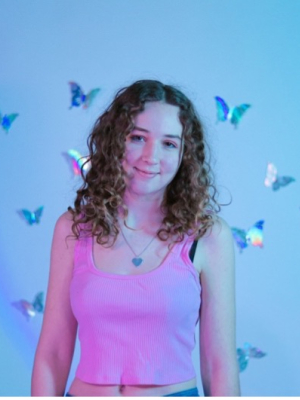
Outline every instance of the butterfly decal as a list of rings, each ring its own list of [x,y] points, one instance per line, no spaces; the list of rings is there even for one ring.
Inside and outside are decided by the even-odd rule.
[[[71,149],[64,153],[63,154],[71,165],[74,175],[81,175],[81,171],[83,168],[83,172],[87,172],[90,168],[90,164],[89,157],[83,156],[76,150],[75,149]]]
[[[19,114],[17,113],[1,115],[1,112],[0,114],[0,123],[5,132],[8,133],[9,129],[10,129],[13,122],[18,116]]]
[[[26,317],[27,321],[38,313],[43,313],[44,309],[44,294],[43,292],[39,292],[35,297],[32,303],[26,300],[21,300],[14,302],[10,303],[17,309]]]
[[[266,187],[272,187],[273,191],[277,191],[281,187],[283,187],[294,181],[296,180],[292,177],[286,176],[278,176],[277,169],[273,163],[269,163],[268,162],[266,175],[264,183]]]
[[[92,89],[88,94],[84,94],[84,93],[80,86],[75,82],[69,82],[70,87],[71,91],[71,105],[69,108],[82,106],[85,109],[89,108],[93,102],[95,98],[100,91],[100,88]]]
[[[237,356],[239,368],[240,372],[243,372],[246,368],[249,362],[249,358],[254,358],[258,359],[263,357],[266,356],[266,353],[259,349],[255,347],[252,347],[252,345],[248,343],[244,343],[244,347],[242,348],[238,348],[237,351]]]
[[[25,219],[29,225],[37,224],[41,221],[40,220],[44,207],[42,206],[36,210],[32,212],[26,209],[22,209],[17,213],[19,213],[21,217]]]
[[[222,121],[223,122],[227,120],[231,122],[234,126],[236,128],[245,112],[251,106],[248,104],[242,104],[239,106],[233,107],[229,107],[225,101],[220,97],[219,96],[215,96],[216,103],[217,109],[217,122]]]
[[[254,246],[263,247],[263,228],[264,220],[261,220],[257,222],[250,228],[251,229],[245,230],[233,227],[231,229],[233,236],[234,239],[240,251],[240,252],[250,244]]]

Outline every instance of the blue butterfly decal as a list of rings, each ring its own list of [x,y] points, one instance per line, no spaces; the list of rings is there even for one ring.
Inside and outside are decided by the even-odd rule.
[[[43,300],[44,298],[44,294],[43,292],[39,292],[35,297],[33,302],[31,303],[26,300],[21,300],[14,302],[11,303],[14,307],[18,309],[26,318],[28,320],[36,315],[36,313],[43,313],[44,309],[44,304]]]
[[[266,176],[265,181],[265,186],[268,187],[272,187],[273,191],[276,191],[280,189],[280,187],[284,187],[291,183],[295,181],[295,178],[288,176],[278,176],[277,170],[276,166],[272,163],[268,163]]]
[[[30,225],[37,224],[41,221],[40,220],[44,207],[42,206],[36,210],[32,212],[26,209],[23,209],[19,211],[20,216],[24,218],[27,222]]]
[[[234,126],[236,128],[245,112],[251,106],[248,104],[243,104],[239,106],[233,107],[232,108],[228,106],[226,102],[220,97],[219,96],[215,96],[216,103],[217,109],[217,122],[219,121],[223,121],[229,120]]]
[[[258,359],[263,357],[266,356],[266,353],[255,347],[252,347],[252,345],[248,343],[244,343],[244,347],[242,348],[238,348],[237,351],[237,356],[239,368],[240,372],[243,372],[246,368],[247,367],[249,362],[249,358],[256,358]]]
[[[18,116],[20,114],[16,113],[12,113],[14,114],[6,114],[2,116],[0,113],[0,123],[5,132],[8,133],[9,129],[10,129],[13,122]]]
[[[95,98],[100,91],[100,88],[92,89],[88,94],[84,94],[84,93],[80,86],[75,82],[69,82],[70,87],[71,91],[71,104],[70,109],[73,107],[78,107],[82,105],[84,109],[86,109],[91,106]]]
[[[263,246],[263,228],[264,220],[261,220],[257,222],[250,228],[251,229],[245,230],[238,228],[232,227],[231,229],[233,236],[234,239],[240,251],[240,252],[250,244],[254,246],[258,246],[262,248]]]

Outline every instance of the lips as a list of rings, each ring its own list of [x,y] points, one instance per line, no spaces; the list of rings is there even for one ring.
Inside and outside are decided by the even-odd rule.
[[[140,175],[149,177],[153,177],[157,175],[158,174],[160,173],[158,172],[152,171],[148,171],[137,169],[139,168],[134,167],[138,172]]]

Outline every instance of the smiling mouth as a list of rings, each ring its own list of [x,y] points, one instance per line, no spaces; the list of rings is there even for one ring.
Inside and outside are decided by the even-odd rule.
[[[139,169],[135,167],[134,167],[139,173],[145,176],[150,176],[148,177],[154,176],[158,174],[159,174],[159,172],[155,172],[145,171]]]

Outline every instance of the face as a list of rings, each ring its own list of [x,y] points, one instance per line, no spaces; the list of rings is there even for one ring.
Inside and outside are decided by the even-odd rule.
[[[135,128],[126,138],[126,146],[125,157],[123,163],[123,167],[127,175],[126,186],[127,184],[127,191],[140,195],[163,194],[167,186],[174,178],[179,168],[181,162],[183,145],[182,132],[183,128],[179,118],[179,107],[161,102],[147,102],[142,112],[138,113],[134,119]]]

